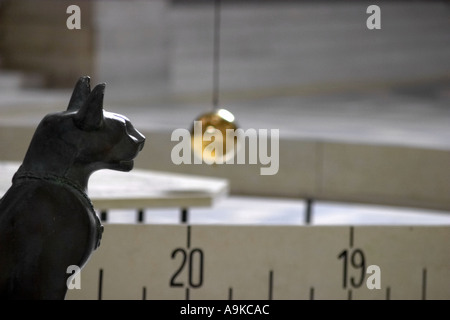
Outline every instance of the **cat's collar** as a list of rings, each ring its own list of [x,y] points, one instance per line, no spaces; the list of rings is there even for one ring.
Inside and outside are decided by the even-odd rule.
[[[100,245],[101,240],[103,231],[103,227],[96,213],[92,202],[86,193],[80,185],[73,181],[67,178],[48,173],[43,174],[27,171],[17,171],[13,177],[12,182],[23,179],[28,179],[41,181],[45,181],[68,187],[74,190],[82,196],[86,201],[89,207],[91,212],[94,216],[96,224],[97,232],[97,240],[94,249],[97,249]]]
[[[91,209],[95,211],[94,207],[90,199],[86,193],[81,186],[77,183],[67,178],[59,176],[54,174],[48,173],[39,173],[28,171],[17,171],[13,177],[12,181],[14,182],[17,180],[23,179],[42,180],[55,183],[56,184],[67,186],[73,189],[77,192],[86,200],[89,205]]]

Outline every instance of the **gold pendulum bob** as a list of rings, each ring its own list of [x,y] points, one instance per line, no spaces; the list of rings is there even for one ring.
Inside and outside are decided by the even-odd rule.
[[[210,112],[205,113],[201,115],[195,120],[191,130],[191,144],[194,155],[197,159],[202,159],[202,161],[208,164],[220,164],[225,163],[230,159],[234,157],[238,148],[238,140],[236,136],[236,130],[238,127],[235,121],[234,115],[226,109],[217,109]]]

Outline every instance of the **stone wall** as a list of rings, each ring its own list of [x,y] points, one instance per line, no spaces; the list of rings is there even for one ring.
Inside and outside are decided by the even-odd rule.
[[[223,94],[270,90],[274,94],[294,93],[305,88],[324,92],[342,88],[420,81],[447,76],[450,69],[449,5],[442,1],[378,1],[381,11],[381,30],[369,30],[366,26],[368,1],[222,1],[220,40],[220,89]],[[74,78],[81,74],[90,74],[97,81],[108,81],[109,95],[138,101],[163,94],[203,94],[208,100],[212,87],[213,61],[214,1],[124,0],[85,0],[81,1],[53,0],[4,0],[0,21],[0,52],[7,67],[41,72],[45,74],[49,85],[73,86]],[[66,26],[66,7],[71,4],[79,4],[82,14],[82,30],[68,30]]]
[[[79,74],[92,74],[94,70],[94,36],[92,21],[92,3],[88,1],[78,1],[82,12],[82,28],[78,30],[69,30],[66,25],[66,21],[69,16],[66,12],[67,7],[74,1],[64,0],[3,0],[0,14],[0,52],[3,68],[17,70],[33,74],[39,74],[43,77],[45,86],[52,87],[72,87]]]

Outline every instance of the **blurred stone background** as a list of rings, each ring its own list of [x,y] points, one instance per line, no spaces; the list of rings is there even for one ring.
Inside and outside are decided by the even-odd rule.
[[[80,75],[91,75],[93,83],[107,82],[106,103],[111,111],[125,114],[148,136],[148,143],[137,164],[143,168],[230,178],[232,195],[244,195],[405,206],[450,211],[450,46],[450,5],[448,1],[255,1],[222,0],[220,39],[220,105],[233,112],[242,128],[280,128],[280,172],[275,176],[259,176],[259,166],[174,166],[170,160],[170,133],[177,128],[188,128],[196,116],[211,109],[213,73],[214,1],[164,0],[87,0],[80,1],[51,0],[1,0],[0,5],[0,145],[1,159],[20,161],[36,124],[45,114],[65,107],[74,84]],[[368,30],[366,8],[373,3],[381,7],[381,30]],[[68,30],[66,9],[73,3],[81,8],[81,30]]]

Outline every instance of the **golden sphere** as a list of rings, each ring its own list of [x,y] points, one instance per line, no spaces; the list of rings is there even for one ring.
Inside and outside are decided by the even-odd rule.
[[[238,128],[234,115],[226,109],[218,109],[213,111],[202,114],[195,120],[191,130],[191,144],[194,156],[206,163],[211,164],[220,164],[225,163],[230,159],[234,157],[237,150],[237,139],[234,131]]]

